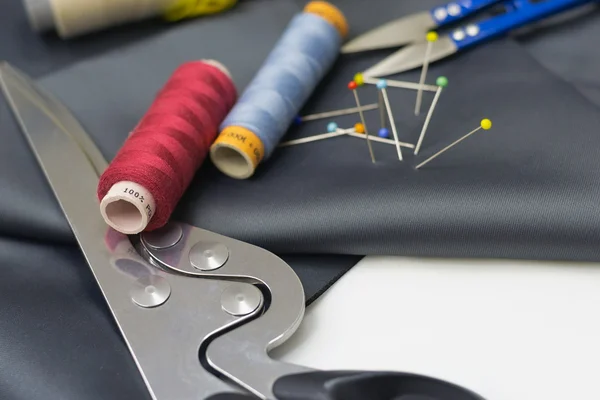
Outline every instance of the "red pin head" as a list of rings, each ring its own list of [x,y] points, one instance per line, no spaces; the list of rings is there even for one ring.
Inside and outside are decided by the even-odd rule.
[[[357,87],[357,83],[354,81],[350,81],[348,84],[348,88],[351,90],[355,90]]]

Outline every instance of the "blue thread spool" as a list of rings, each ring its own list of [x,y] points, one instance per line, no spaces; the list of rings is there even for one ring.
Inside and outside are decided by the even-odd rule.
[[[260,162],[270,157],[279,142],[295,119],[300,110],[319,82],[332,66],[339,53],[343,37],[347,34],[347,25],[344,17],[338,9],[323,1],[313,1],[306,6],[303,13],[295,16],[280,39],[221,126],[221,132],[211,148],[210,156],[215,166],[228,176],[239,179],[251,177]]]

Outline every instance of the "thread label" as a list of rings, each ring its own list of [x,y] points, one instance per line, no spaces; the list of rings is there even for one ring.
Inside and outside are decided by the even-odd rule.
[[[189,18],[199,17],[197,16],[215,14],[226,10],[234,6],[237,2],[237,0],[176,0],[167,9],[164,14],[164,18],[170,21],[177,21]]]
[[[248,156],[252,161],[255,167],[261,162],[264,156],[264,146],[258,137],[253,132],[241,127],[234,126],[225,128],[214,143],[216,144],[224,144],[237,149]]]
[[[144,230],[155,213],[156,207],[155,201],[153,195],[144,187],[135,182],[127,181],[120,181],[113,185],[101,201],[100,206],[101,214],[109,226],[122,233],[129,234],[136,234]],[[122,203],[127,203],[136,208],[128,207]]]
[[[123,193],[128,195],[133,198],[137,199],[143,204],[145,199],[144,195],[134,189],[131,189],[127,187],[125,187],[123,191]],[[149,219],[150,218],[151,218],[153,213],[152,206],[151,208],[150,204],[145,204],[145,205],[144,209]]]

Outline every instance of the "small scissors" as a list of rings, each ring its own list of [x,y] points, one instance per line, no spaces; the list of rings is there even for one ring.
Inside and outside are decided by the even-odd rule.
[[[348,42],[342,49],[342,53],[350,53],[408,45],[363,72],[365,77],[377,77],[395,74],[419,67],[423,64],[427,46],[425,38],[428,31],[446,27],[494,6],[494,16],[476,23],[458,27],[449,34],[441,35],[432,45],[429,61],[434,62],[463,50],[495,38],[515,29],[578,6],[591,2],[590,0],[457,0],[435,8],[400,18],[380,26]]]

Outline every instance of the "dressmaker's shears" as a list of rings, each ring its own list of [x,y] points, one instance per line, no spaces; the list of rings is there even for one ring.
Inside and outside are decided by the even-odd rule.
[[[350,53],[371,50],[405,46],[380,62],[363,72],[364,77],[377,77],[395,74],[422,66],[428,43],[424,40],[428,31],[454,26],[457,22],[475,15],[483,11],[491,11],[492,16],[483,20],[456,27],[447,34],[439,36],[438,40],[433,43],[429,59],[431,63],[440,60],[468,48],[495,38],[531,23],[536,22],[559,13],[593,1],[594,0],[457,0],[429,10],[403,17],[380,26],[348,42],[342,49],[342,53]]]
[[[96,197],[98,178],[107,165],[100,151],[66,107],[21,72],[5,63],[0,65],[0,84],[26,139],[33,151],[72,229],[152,398],[158,400],[200,400],[269,399],[292,400],[388,400],[402,398],[437,400],[483,400],[480,396],[453,384],[425,376],[395,372],[353,371],[319,371],[271,359],[268,352],[288,339],[301,323],[305,308],[303,286],[293,270],[277,256],[261,248],[182,223],[172,222],[161,230],[128,237],[106,226],[100,214]]]

